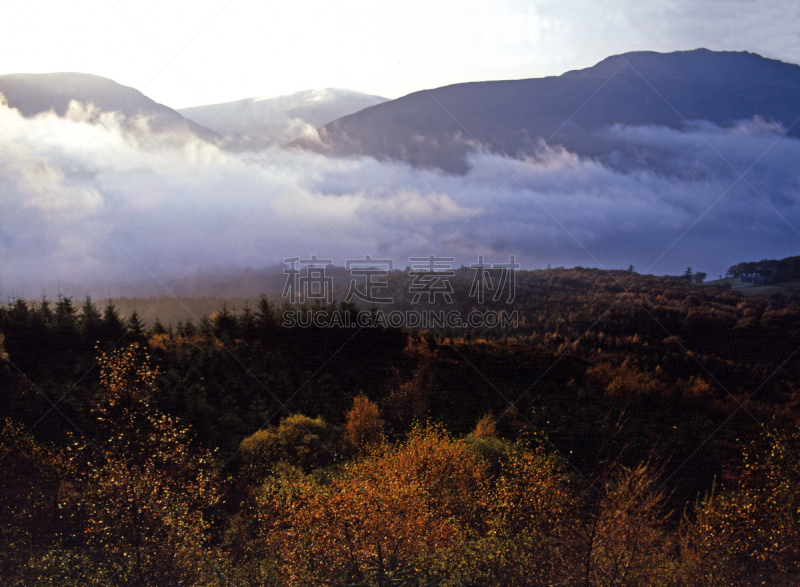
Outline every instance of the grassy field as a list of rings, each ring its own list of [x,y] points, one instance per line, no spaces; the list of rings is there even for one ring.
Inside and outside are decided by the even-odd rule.
[[[726,278],[707,281],[703,285],[716,286],[726,284],[730,284],[731,288],[740,292],[745,295],[762,295],[767,297],[776,293],[780,293],[788,296],[791,294],[800,295],[800,283],[796,282],[791,282],[763,285],[755,285],[748,283],[739,282],[737,278]]]

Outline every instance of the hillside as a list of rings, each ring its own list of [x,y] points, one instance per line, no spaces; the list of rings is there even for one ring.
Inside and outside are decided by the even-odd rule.
[[[224,103],[180,109],[177,111],[187,118],[226,137],[229,144],[242,149],[263,148],[284,144],[306,135],[315,136],[315,129],[343,116],[386,101],[386,98],[340,89],[327,88],[298,92],[290,95],[271,98],[253,98]]]
[[[214,142],[220,138],[216,133],[192,121],[186,119],[173,109],[154,101],[136,89],[119,84],[109,79],[89,74],[64,72],[43,74],[14,74],[0,75],[0,92],[9,106],[18,110],[25,118],[51,111],[61,117],[65,116],[72,102],[77,102],[86,108],[91,105],[90,120],[104,113],[118,113],[124,117],[128,127],[133,129],[139,117],[145,117],[149,130],[155,133],[177,133],[188,132],[204,140]]]
[[[0,471],[0,537],[16,546],[0,560],[5,575],[20,584],[57,572],[66,584],[85,576],[105,578],[108,559],[114,559],[132,584],[156,584],[146,577],[180,576],[188,584],[247,585],[251,576],[268,585],[334,584],[355,552],[373,586],[384,576],[369,561],[383,562],[409,584],[470,586],[479,575],[484,586],[530,585],[529,578],[545,572],[541,585],[592,583],[582,560],[601,560],[606,573],[632,573],[639,579],[623,584],[659,587],[667,574],[675,587],[692,587],[711,575],[718,585],[789,585],[796,573],[800,532],[796,519],[799,375],[790,362],[800,342],[800,306],[796,298],[766,299],[671,278],[577,268],[519,273],[514,303],[457,304],[457,310],[506,308],[520,312],[519,326],[501,331],[282,326],[291,309],[263,296],[246,309],[222,306],[201,320],[143,326],[140,315],[122,319],[113,303],[79,305],[64,296],[52,303],[17,300],[0,308],[0,383],[4,392],[0,446],[8,457]],[[455,298],[470,290],[470,270],[460,269],[453,278]],[[309,304],[306,314],[354,311],[348,305]],[[139,567],[126,561],[137,539],[145,543]],[[408,286],[408,274],[393,274],[393,285]]]
[[[688,121],[705,121],[725,128],[757,116],[789,129],[800,114],[800,66],[766,58],[747,52],[718,52],[702,49],[670,53],[640,52],[611,56],[592,67],[547,78],[465,83],[417,92],[333,121],[320,130],[322,144],[300,139],[293,145],[341,155],[367,155],[382,159],[392,159],[423,167],[438,167],[453,173],[467,172],[467,155],[478,147],[516,157],[539,152],[543,140],[551,146],[561,146],[580,155],[603,158],[612,163],[614,152],[631,160],[624,165],[635,164],[638,156],[651,165],[658,165],[652,153],[638,153],[609,131],[613,125],[659,127],[688,130]],[[800,137],[800,127],[790,129],[789,136]],[[659,146],[651,145],[656,154]]]

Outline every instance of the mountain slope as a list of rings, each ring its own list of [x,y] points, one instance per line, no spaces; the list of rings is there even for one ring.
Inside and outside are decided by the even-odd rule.
[[[467,171],[467,153],[480,146],[515,157],[538,150],[543,138],[550,146],[561,145],[580,155],[604,156],[623,146],[601,131],[615,124],[661,126],[686,130],[688,121],[703,120],[725,127],[757,115],[790,128],[800,114],[800,67],[746,52],[718,52],[702,49],[671,53],[639,52],[610,57],[590,68],[547,78],[458,84],[415,93],[364,110],[329,123],[319,130],[322,142],[300,139],[292,145],[343,155],[369,155],[381,159],[393,159],[424,167],[438,167],[457,174]],[[800,136],[800,124],[790,129],[790,136]]]
[[[254,98],[225,103],[187,108],[177,111],[186,118],[227,137],[231,144],[244,148],[263,148],[274,145],[281,145],[308,134],[315,135],[315,129],[352,112],[387,101],[386,98],[346,90],[329,89],[309,90],[274,98]]]
[[[43,74],[14,74],[0,75],[0,92],[9,106],[18,110],[24,117],[32,117],[45,112],[52,111],[59,116],[65,116],[72,100],[84,105],[94,105],[96,115],[117,112],[124,116],[127,123],[132,127],[138,117],[146,117],[149,129],[155,133],[172,132],[188,132],[204,140],[215,142],[221,138],[212,131],[184,118],[176,111],[149,98],[137,90],[117,83],[109,79],[89,74],[64,72]]]

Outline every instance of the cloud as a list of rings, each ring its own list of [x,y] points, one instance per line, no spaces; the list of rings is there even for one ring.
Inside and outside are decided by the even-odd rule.
[[[618,268],[634,264],[639,271],[677,274],[688,266],[716,275],[734,262],[795,254],[800,240],[800,178],[795,163],[800,157],[800,141],[781,137],[784,129],[755,118],[728,130],[701,122],[692,123],[698,132],[683,132],[660,127],[610,127],[602,131],[616,148],[599,159],[587,159],[561,149],[543,149],[534,157],[518,160],[480,151],[473,153],[469,174],[457,176],[369,158],[339,159],[306,152],[274,149],[257,154],[225,152],[188,134],[152,133],[145,120],[130,121],[74,105],[64,119],[51,113],[26,120],[16,111],[0,105],[0,227],[0,293],[22,292],[31,296],[57,287],[80,295],[88,288],[100,295],[116,283],[136,282],[155,294],[187,272],[270,267],[287,257],[314,254],[340,263],[367,255],[395,258],[397,267],[408,265],[408,256],[448,255],[467,265],[483,253],[488,261],[505,261],[512,252],[527,268],[576,265]]]

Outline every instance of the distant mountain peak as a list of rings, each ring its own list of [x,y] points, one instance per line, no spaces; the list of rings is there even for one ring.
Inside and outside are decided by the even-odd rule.
[[[151,99],[136,89],[122,85],[110,79],[91,74],[74,72],[32,74],[20,73],[0,75],[0,91],[10,107],[18,110],[22,116],[29,117],[51,111],[63,118],[73,101],[86,105],[92,104],[98,113],[117,112],[129,120],[142,116],[146,117],[152,132],[184,130],[206,141],[217,142],[220,138],[217,134],[186,119],[176,111]]]
[[[464,83],[416,92],[336,120],[324,126],[315,140],[299,139],[292,146],[343,156],[371,156],[383,160],[396,160],[420,167],[440,168],[453,173],[467,172],[469,153],[478,148],[515,157],[535,152],[545,142],[588,157],[605,157],[621,146],[599,131],[614,126],[658,126],[686,130],[688,120],[704,120],[724,128],[755,117],[789,128],[800,115],[800,66],[766,58],[751,52],[713,51],[704,48],[670,53],[635,52],[607,57],[591,67],[545,78]],[[791,136],[800,136],[800,125],[790,131]]]
[[[691,77],[711,79],[745,79],[760,78],[793,68],[800,68],[800,66],[764,57],[756,53],[745,51],[713,51],[705,48],[663,53],[652,51],[636,51],[607,57],[589,68],[565,72],[561,77],[598,77],[605,78],[628,69],[627,73],[637,74],[636,72],[659,78],[670,78],[685,79]]]
[[[182,115],[225,136],[230,147],[240,149],[260,149],[273,146],[279,146],[301,137],[315,135],[315,129],[343,116],[387,101],[386,98],[338,88],[322,88],[299,91],[289,95],[267,98],[250,98],[224,103],[186,108],[179,110]]]

